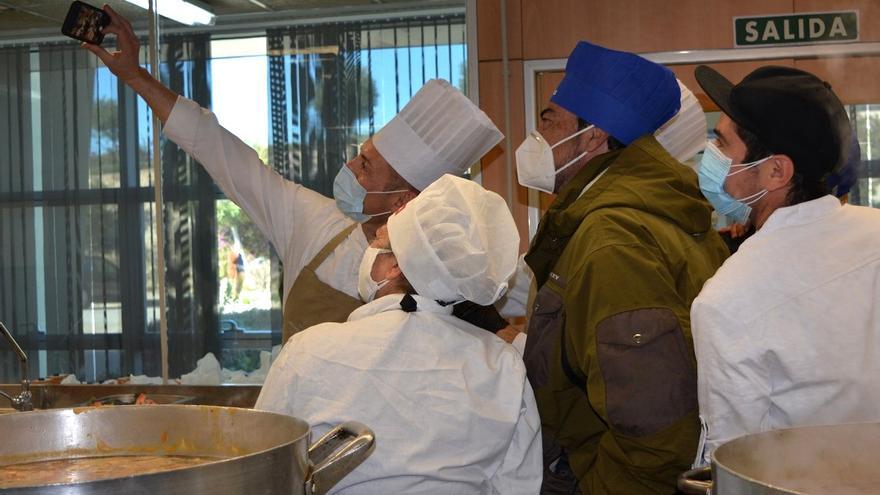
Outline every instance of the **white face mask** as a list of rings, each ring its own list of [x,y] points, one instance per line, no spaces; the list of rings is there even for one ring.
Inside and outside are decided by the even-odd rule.
[[[390,281],[387,278],[377,282],[372,279],[371,272],[376,259],[379,254],[391,253],[391,250],[372,247],[368,247],[365,252],[359,268],[358,283],[358,292],[362,301],[366,302],[370,302],[374,299],[377,292]]]
[[[770,159],[773,155],[752,162],[733,165],[732,159],[723,154],[713,141],[707,141],[698,171],[699,185],[704,196],[713,206],[718,213],[725,215],[737,223],[746,224],[749,220],[752,209],[751,205],[768,194],[768,189],[763,189],[754,194],[741,198],[733,198],[724,188],[727,178],[758,166]],[[730,172],[731,167],[739,167],[740,169],[734,172]]]
[[[533,131],[517,149],[515,154],[517,167],[518,181],[522,186],[553,194],[555,190],[555,184],[556,176],[590,152],[585,151],[558,169],[556,169],[552,149],[593,128],[595,125],[590,125],[578,131],[551,146],[538,131]]]
[[[371,214],[363,213],[364,201],[367,194],[389,194],[406,192],[408,190],[403,189],[388,191],[366,191],[363,186],[359,183],[355,175],[347,165],[343,165],[340,169],[334,181],[334,196],[338,209],[354,220],[361,223],[368,221],[374,217],[391,214],[391,210],[379,213]]]

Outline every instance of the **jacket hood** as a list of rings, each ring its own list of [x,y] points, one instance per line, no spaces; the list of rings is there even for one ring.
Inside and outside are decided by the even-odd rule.
[[[594,158],[567,184],[559,192],[558,198],[550,208],[557,211],[554,220],[556,232],[574,232],[586,216],[595,211],[606,208],[627,208],[640,210],[652,215],[666,219],[691,235],[701,235],[713,228],[711,217],[712,207],[700,192],[696,173],[690,168],[675,160],[652,136],[648,135],[638,139],[624,149],[604,154]],[[585,186],[604,170],[604,176],[582,195],[578,197]]]

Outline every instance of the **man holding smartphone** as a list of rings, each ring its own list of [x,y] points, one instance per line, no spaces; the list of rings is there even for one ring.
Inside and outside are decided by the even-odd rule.
[[[343,322],[362,302],[358,296],[358,268],[364,252],[390,214],[418,195],[420,191],[444,174],[460,175],[504,137],[483,112],[445,80],[430,80],[391,121],[364,143],[358,156],[341,168],[334,184],[335,201],[284,178],[261,162],[256,152],[219,125],[214,114],[165,87],[139,65],[139,43],[130,23],[111,8],[104,5],[111,22],[102,31],[116,35],[118,50],[112,53],[97,45],[84,43],[84,47],[96,54],[114,74],[143,98],[163,123],[164,134],[202,164],[224,193],[243,209],[275,247],[284,265],[284,341],[298,331],[322,322]]]

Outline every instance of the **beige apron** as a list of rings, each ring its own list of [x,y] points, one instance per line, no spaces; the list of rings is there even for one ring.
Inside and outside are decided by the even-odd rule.
[[[351,312],[363,304],[362,300],[350,296],[321,281],[316,274],[317,269],[336,248],[355,228],[360,227],[358,222],[345,229],[328,242],[316,256],[303,268],[290,290],[284,307],[283,318],[283,344],[294,334],[314,325],[326,322],[345,322]]]

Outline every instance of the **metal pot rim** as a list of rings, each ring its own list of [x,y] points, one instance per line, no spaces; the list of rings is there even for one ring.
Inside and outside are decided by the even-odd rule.
[[[727,450],[738,449],[753,450],[753,446],[748,446],[749,443],[758,440],[763,440],[777,436],[783,436],[792,432],[800,436],[813,436],[833,430],[854,428],[858,429],[865,428],[878,429],[880,422],[852,422],[848,423],[808,425],[789,427],[747,434],[728,441],[724,443],[711,453],[711,464],[713,472],[713,479],[719,479],[714,473],[718,470],[722,470],[741,479],[791,495],[808,495],[808,493],[756,478],[750,474],[746,474],[740,469],[732,467],[730,463],[726,463],[718,459],[719,452],[723,458]],[[812,435],[808,432],[817,432]]]
[[[275,444],[266,448],[240,455],[221,457],[199,464],[168,469],[137,476],[150,476],[170,472],[184,471],[201,467],[257,457],[277,449],[286,447],[304,439],[308,443],[311,428],[306,422],[299,418],[273,412],[253,409],[220,406],[204,405],[169,404],[146,404],[140,405],[88,406],[57,409],[36,410],[5,415],[8,421],[24,421],[16,418],[25,418],[39,416],[57,416],[71,413],[77,415],[86,413],[109,414],[119,412],[121,408],[134,411],[147,411],[153,408],[183,410],[188,412],[220,410],[225,411],[234,410],[236,414],[256,414],[267,417],[274,416],[278,421],[293,422],[295,427],[303,431],[299,435],[274,437]],[[54,457],[55,451],[47,451],[45,457],[40,457],[40,453],[35,454],[33,460],[4,464],[0,463],[0,467],[33,462],[48,462],[54,460],[112,456],[114,454],[102,455],[98,452],[77,454],[69,453],[63,456]],[[104,481],[117,480],[128,476],[123,475],[94,481]],[[28,485],[17,488],[32,488],[52,485]],[[119,455],[133,455],[131,454],[115,454]],[[57,451],[58,455],[64,451]]]
[[[285,491],[291,481],[293,493],[323,494],[367,458],[376,447],[373,431],[359,422],[349,421],[335,426],[317,441],[311,444],[311,427],[300,418],[267,411],[217,406],[191,405],[141,405],[136,406],[89,407],[38,411],[30,415],[17,413],[0,420],[4,426],[16,429],[15,437],[3,454],[4,466],[61,459],[134,455],[180,455],[215,458],[195,465],[165,468],[155,472],[137,473],[95,480],[19,485],[12,488],[15,493],[66,494],[69,487],[75,486],[78,493],[118,494],[122,487],[164,486],[174,480],[174,494],[238,495],[255,484]],[[153,449],[152,439],[159,437],[162,446],[171,437],[170,448]],[[29,437],[34,431],[46,433],[39,438],[50,439],[42,442],[31,442]],[[112,445],[103,444],[98,435],[110,435]],[[146,429],[132,428],[132,424],[147,424]],[[229,431],[235,433],[214,435],[218,432]],[[226,468],[227,463],[236,464],[235,468]],[[206,485],[204,476],[212,480]],[[271,471],[282,467],[283,472]]]

